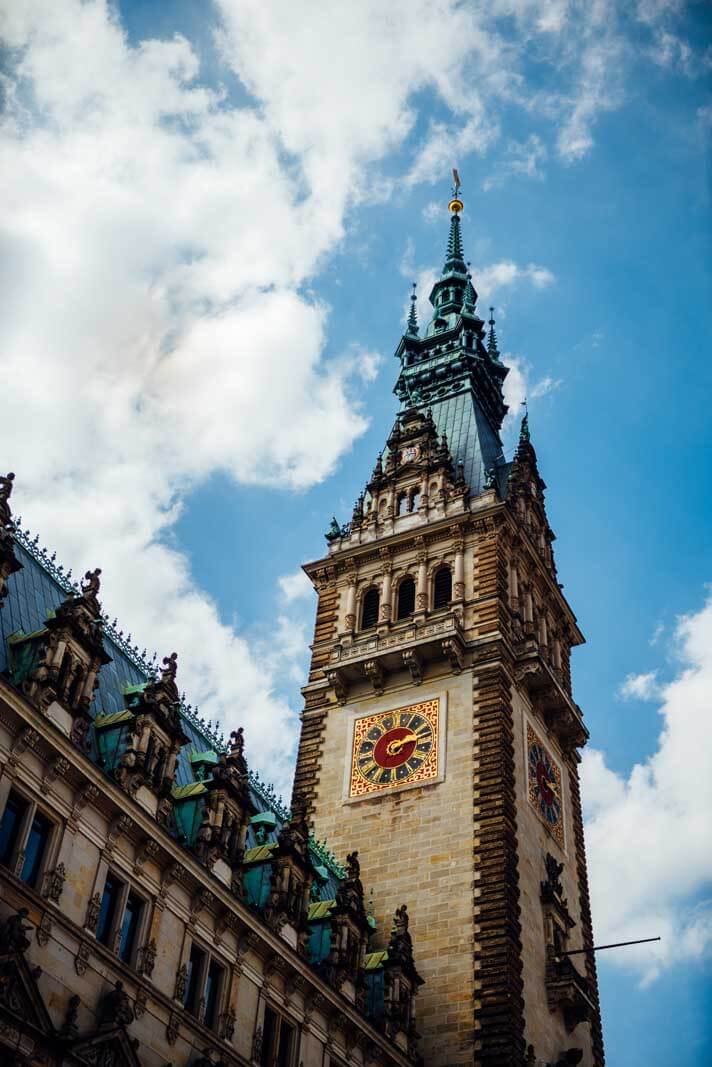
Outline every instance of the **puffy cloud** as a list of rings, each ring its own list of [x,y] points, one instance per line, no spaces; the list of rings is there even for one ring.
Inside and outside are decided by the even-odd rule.
[[[487,177],[483,183],[483,190],[488,191],[501,185],[511,176],[520,177],[527,177],[543,181],[544,175],[540,165],[548,158],[548,152],[540,137],[536,134],[532,134],[523,142],[511,141],[507,147],[505,154],[498,161],[492,174]]]
[[[712,876],[712,838],[709,827],[709,814],[712,809],[712,736],[706,726],[712,695],[712,594],[698,611],[678,620],[675,637],[676,676],[658,688],[662,726],[657,751],[625,775],[610,770],[601,751],[584,750],[582,769],[593,914],[596,918],[596,938],[603,943],[661,935],[660,944],[640,946],[611,957],[612,963],[636,970],[647,983],[664,969],[679,962],[707,957],[712,946],[712,903],[706,895]]]
[[[311,582],[301,569],[295,572],[278,578],[278,584],[282,594],[287,602],[290,603],[299,599],[310,598],[313,594],[313,587]]]
[[[386,8],[372,0],[325,9],[289,0],[218,0],[203,16],[219,23],[220,60],[241,86],[232,94],[201,82],[201,58],[186,38],[129,42],[117,7],[106,0],[0,0],[0,31],[6,50],[0,129],[4,314],[0,334],[5,363],[3,453],[18,475],[16,505],[75,568],[102,563],[106,606],[134,633],[181,654],[181,683],[208,716],[231,727],[243,720],[253,762],[271,765],[284,784],[289,774],[284,739],[296,736],[296,720],[279,694],[281,667],[256,650],[193,581],[188,561],[172,540],[173,526],[192,490],[217,471],[239,481],[302,489],[327,476],[367,424],[355,395],[377,372],[378,355],[352,346],[342,354],[328,352],[328,310],[308,288],[344,237],[346,213],[356,204],[389,196],[395,182],[430,180],[444,165],[445,153],[479,151],[494,141],[499,103],[529,104],[523,72],[531,33],[559,40],[571,21],[565,6],[523,1],[516,6],[521,39],[503,41],[477,4],[396,0]],[[525,281],[539,287],[552,282],[546,267],[485,268],[491,289]],[[405,145],[412,156],[402,178],[383,178],[379,166]],[[444,117],[422,130],[418,108],[426,90]],[[278,642],[288,674],[293,668],[293,648],[284,629]],[[573,106],[564,102],[546,112],[559,123]],[[225,71],[210,71],[212,85]]]
[[[657,679],[658,671],[654,670],[650,672],[637,674],[629,674],[619,688],[618,695],[624,700],[636,699],[645,701],[655,699],[659,691]]]

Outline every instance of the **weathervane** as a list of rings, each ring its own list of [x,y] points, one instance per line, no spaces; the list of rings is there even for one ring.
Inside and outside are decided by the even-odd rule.
[[[461,184],[459,174],[457,168],[452,169],[453,182],[452,195],[449,203],[448,208],[451,213],[456,215],[463,211],[464,207],[464,203],[460,197]]]

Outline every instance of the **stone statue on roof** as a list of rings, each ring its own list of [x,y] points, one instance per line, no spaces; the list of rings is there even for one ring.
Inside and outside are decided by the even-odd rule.
[[[12,513],[8,502],[13,488],[13,484],[15,476],[13,472],[9,472],[6,476],[0,476],[0,528],[4,528],[8,526],[12,519]]]

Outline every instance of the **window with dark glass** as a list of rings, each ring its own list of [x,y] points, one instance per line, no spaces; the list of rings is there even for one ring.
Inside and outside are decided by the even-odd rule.
[[[144,905],[143,900],[130,890],[127,897],[122,921],[119,942],[118,955],[126,963],[132,963],[138,936],[139,927]]]
[[[379,591],[375,588],[371,588],[366,593],[363,599],[362,612],[362,629],[368,629],[373,627],[377,624],[379,611]]]
[[[185,1008],[194,1015],[198,1016],[202,991],[207,953],[194,943],[192,943],[188,963],[188,972],[185,998],[184,1003]]]
[[[15,856],[24,818],[29,806],[23,798],[11,791],[8,797],[5,809],[0,824],[0,863],[6,866],[10,866]]]
[[[444,566],[438,569],[434,578],[434,586],[433,605],[435,609],[447,606],[450,602],[452,598],[452,575],[449,567]]]
[[[208,1028],[214,1028],[217,1021],[219,998],[223,981],[224,969],[212,958],[208,967],[204,993],[205,1007],[203,1021]]]
[[[266,1005],[263,1026],[263,1035],[261,1067],[292,1067],[296,1057],[297,1034],[296,1027],[281,1016],[270,1007]]]
[[[36,811],[32,820],[25,848],[25,857],[20,877],[25,882],[33,888],[37,887],[43,867],[43,863],[50,841],[53,828],[52,822],[40,812]]]
[[[124,886],[110,871],[106,877],[101,902],[98,921],[95,934],[97,941],[107,946],[111,943],[115,922],[118,912],[120,899]]]
[[[398,591],[397,617],[399,620],[411,616],[415,610],[415,581],[411,578],[405,578],[400,584]]]

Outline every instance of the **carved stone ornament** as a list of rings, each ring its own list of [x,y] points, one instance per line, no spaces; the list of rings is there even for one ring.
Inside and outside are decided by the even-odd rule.
[[[64,863],[60,862],[53,870],[48,872],[46,876],[46,895],[48,899],[55,903],[59,903],[63,890],[66,878],[66,868]]]
[[[38,944],[43,948],[48,944],[51,936],[52,928],[52,921],[49,912],[45,912],[42,917],[40,924],[37,928],[35,936]]]
[[[118,980],[110,991],[104,995],[99,1005],[98,1020],[100,1026],[129,1026],[134,1020],[134,1011],[129,997],[124,988],[122,980]]]
[[[80,942],[76,957],[74,962],[75,970],[78,976],[82,977],[87,972],[90,955],[90,946],[87,941]]]
[[[70,763],[66,758],[60,757],[50,763],[46,770],[42,780],[43,790],[49,791],[57,778],[64,777],[70,767]]]
[[[87,907],[87,911],[84,925],[86,929],[93,933],[96,931],[101,908],[102,897],[97,891],[90,899]]]
[[[178,1014],[175,1010],[171,1010],[166,1029],[166,1039],[171,1046],[175,1044],[179,1034],[179,1018]]]
[[[149,838],[143,842],[137,851],[133,870],[135,875],[139,875],[146,861],[155,859],[159,851],[159,843],[153,838]]]
[[[134,1004],[134,1014],[136,1019],[140,1019],[144,1015],[147,1008],[147,1001],[148,999],[146,990],[142,987],[139,987],[136,993]]]
[[[383,669],[378,660],[366,660],[363,665],[363,669],[366,676],[371,682],[375,694],[380,695],[384,692],[384,680]]]
[[[140,949],[137,969],[139,974],[143,975],[148,978],[151,978],[155,965],[157,954],[157,947],[155,938],[153,938]]]
[[[263,1030],[261,1026],[258,1026],[255,1031],[253,1038],[251,1059],[253,1063],[258,1064],[262,1063],[263,1035]]]
[[[81,1001],[79,996],[75,994],[69,998],[63,1023],[59,1031],[59,1037],[68,1040],[72,1040],[76,1038],[78,1034],[78,1012]]]
[[[174,998],[182,1003],[185,997],[187,987],[188,975],[187,963],[183,963],[178,969],[176,975]]]
[[[236,1023],[236,1017],[235,1012],[231,1007],[220,1016],[219,1023],[219,1032],[222,1039],[228,1042],[232,1042],[234,1035]]]
[[[68,827],[71,833],[76,832],[81,814],[87,805],[94,804],[99,796],[99,790],[97,786],[87,783],[76,794],[68,821]]]
[[[423,664],[415,649],[408,649],[403,651],[402,656],[404,664],[410,672],[412,680],[415,685],[420,685],[423,680]]]

